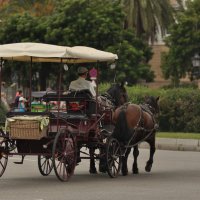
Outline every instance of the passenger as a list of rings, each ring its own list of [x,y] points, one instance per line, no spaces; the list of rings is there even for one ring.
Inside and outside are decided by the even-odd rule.
[[[22,90],[18,90],[15,97],[14,107],[17,108],[18,108],[19,103],[19,99],[22,95],[23,96]]]
[[[23,97],[23,93],[21,89],[20,91],[19,89],[18,94],[16,94],[15,101],[14,105],[15,109],[14,111],[17,112],[25,112],[26,111],[25,102],[27,102],[27,100]]]
[[[88,69],[84,67],[79,67],[77,73],[78,71],[78,76],[79,76],[77,80],[71,82],[69,88],[69,90],[73,90],[78,91],[82,90],[87,89],[90,91],[94,98],[96,95],[96,94],[93,84],[92,85],[91,81],[86,80],[88,72]]]
[[[21,96],[19,99],[18,107],[18,111],[21,112],[25,112],[26,111],[25,102],[27,102],[27,100],[23,97]]]

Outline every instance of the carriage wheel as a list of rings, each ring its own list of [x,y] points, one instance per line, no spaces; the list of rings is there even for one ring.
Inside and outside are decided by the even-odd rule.
[[[112,178],[117,177],[120,171],[121,165],[121,150],[119,142],[115,138],[111,138],[109,139],[108,139],[106,151],[106,159],[107,171],[110,177]]]
[[[58,132],[56,136],[54,141],[52,154],[53,160],[53,165],[55,173],[59,180],[64,181],[68,181],[69,178],[73,175],[76,163],[76,144],[73,137],[72,138],[71,134],[65,131],[61,132]]]
[[[48,176],[51,172],[53,168],[53,164],[52,157],[48,156],[39,155],[38,158],[38,166],[40,173],[44,176]]]
[[[8,153],[6,153],[8,150],[8,142],[5,140],[4,140],[0,142],[0,177],[2,176],[6,168],[8,160]]]

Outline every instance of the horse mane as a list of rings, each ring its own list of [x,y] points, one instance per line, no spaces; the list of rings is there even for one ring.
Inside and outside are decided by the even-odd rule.
[[[127,94],[126,89],[125,89],[123,84],[120,85],[119,83],[114,83],[116,84],[112,84],[110,88],[107,90],[106,95],[107,93],[107,98],[109,98],[113,103],[117,107],[121,105],[120,102],[120,92],[123,91],[123,93],[126,93],[125,97],[126,96],[127,98]],[[127,102],[127,99],[126,100]]]

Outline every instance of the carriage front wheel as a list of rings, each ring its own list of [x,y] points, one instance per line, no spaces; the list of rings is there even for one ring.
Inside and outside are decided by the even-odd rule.
[[[40,173],[44,176],[48,176],[51,172],[53,168],[53,166],[52,157],[50,156],[39,155],[38,158],[38,166]]]
[[[52,153],[53,162],[53,166],[55,173],[59,180],[64,181],[68,181],[69,178],[73,175],[76,163],[76,144],[74,139],[71,134],[67,131],[65,130],[61,130],[63,131],[58,132],[54,140],[53,148]]]
[[[113,138],[109,138],[107,142],[106,153],[106,159],[107,171],[110,177],[112,178],[117,177],[120,171],[121,167],[121,150],[120,145],[117,139]]]
[[[0,143],[0,177],[2,176],[6,168],[8,160],[8,142],[6,139],[4,141],[3,139]]]

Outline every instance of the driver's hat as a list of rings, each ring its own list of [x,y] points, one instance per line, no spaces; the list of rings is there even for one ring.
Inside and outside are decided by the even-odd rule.
[[[83,74],[88,72],[88,69],[84,67],[79,67],[77,71],[79,75],[80,74]]]

